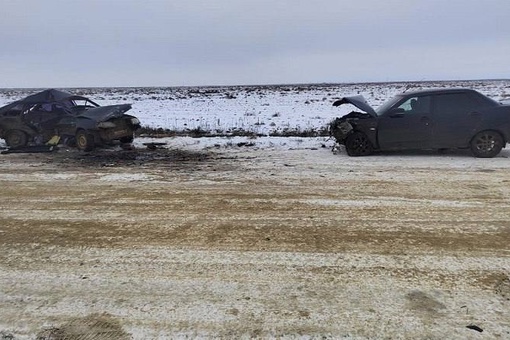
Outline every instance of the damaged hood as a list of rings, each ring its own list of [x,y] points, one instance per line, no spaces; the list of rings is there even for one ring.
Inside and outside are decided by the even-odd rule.
[[[332,106],[339,106],[345,104],[349,104],[353,105],[363,111],[367,113],[373,117],[377,116],[376,112],[367,102],[365,98],[361,95],[356,96],[344,97],[339,100],[335,101]]]
[[[79,114],[77,117],[81,117],[91,119],[98,122],[106,121],[114,118],[118,118],[123,116],[125,112],[129,111],[132,107],[131,104],[121,104],[115,105],[103,106],[89,109]]]

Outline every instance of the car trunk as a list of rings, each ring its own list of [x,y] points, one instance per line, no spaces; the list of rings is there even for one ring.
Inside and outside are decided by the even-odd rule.
[[[88,118],[98,122],[102,122],[110,120],[114,118],[119,118],[123,116],[125,112],[129,111],[131,108],[131,104],[121,104],[115,105],[103,106],[89,109],[79,114],[78,117]]]

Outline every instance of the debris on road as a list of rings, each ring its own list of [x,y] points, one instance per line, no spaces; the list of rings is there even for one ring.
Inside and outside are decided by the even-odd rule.
[[[484,332],[482,331],[484,330],[479,327],[475,325],[467,325],[469,326],[465,326],[469,329],[477,331],[481,333]]]
[[[148,148],[148,149],[153,150],[160,148],[166,145],[167,145],[167,143],[161,142],[147,142],[149,143],[144,143],[142,144]]]
[[[44,153],[56,151],[59,147],[52,145],[35,145],[31,146],[17,147],[12,148],[8,148],[4,150],[1,151],[1,154],[22,153]]]

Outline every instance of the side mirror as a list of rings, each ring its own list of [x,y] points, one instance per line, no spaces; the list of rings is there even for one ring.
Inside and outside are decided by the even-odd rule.
[[[402,108],[393,108],[388,111],[387,115],[392,118],[399,118],[404,116],[405,110]]]

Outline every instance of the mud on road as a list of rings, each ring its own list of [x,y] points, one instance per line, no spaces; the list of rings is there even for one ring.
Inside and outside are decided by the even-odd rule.
[[[481,160],[462,153],[440,155],[433,153],[380,155],[353,159],[325,148],[287,147],[259,148],[235,147],[197,150],[175,149],[103,151],[87,154],[64,150],[50,154],[13,154],[0,157],[0,337],[19,339],[131,339],[182,337],[212,337],[447,338],[510,338],[510,171],[509,150],[496,159]]]

